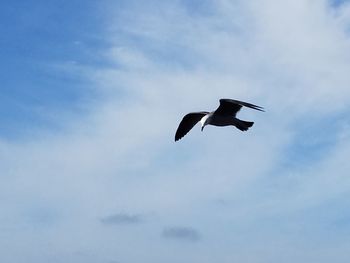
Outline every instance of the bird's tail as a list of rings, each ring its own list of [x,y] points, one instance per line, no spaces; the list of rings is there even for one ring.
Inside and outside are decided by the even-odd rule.
[[[254,122],[244,121],[239,119],[235,119],[238,121],[236,121],[236,125],[235,125],[238,129],[242,131],[246,131],[251,127],[253,126]]]

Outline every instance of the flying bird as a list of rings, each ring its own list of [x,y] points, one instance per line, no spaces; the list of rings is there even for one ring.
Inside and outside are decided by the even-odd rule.
[[[175,135],[175,141],[179,140],[183,137],[199,122],[201,123],[201,128],[202,132],[206,125],[223,126],[227,126],[231,125],[237,128],[242,131],[246,131],[253,126],[254,122],[239,120],[236,116],[238,112],[243,106],[254,109],[260,111],[264,111],[263,107],[252,104],[246,102],[230,99],[220,99],[220,105],[215,111],[211,112],[204,111],[196,112],[192,112],[185,115],[179,125]]]

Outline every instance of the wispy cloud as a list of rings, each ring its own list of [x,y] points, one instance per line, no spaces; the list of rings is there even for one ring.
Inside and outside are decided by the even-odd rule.
[[[115,214],[104,217],[100,219],[100,222],[105,225],[121,225],[138,224],[142,222],[143,222],[143,220],[142,216],[138,215],[134,215],[121,213],[117,213],[119,214]]]
[[[195,229],[190,227],[177,227],[173,226],[175,227],[168,227],[163,230],[162,235],[163,237],[167,239],[171,239],[187,241],[195,242],[200,240],[200,236],[199,232]]]

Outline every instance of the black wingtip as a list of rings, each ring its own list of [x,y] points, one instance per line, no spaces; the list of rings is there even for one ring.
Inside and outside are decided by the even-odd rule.
[[[236,104],[247,107],[260,111],[265,112],[264,108],[260,106],[257,106],[257,105],[242,101],[238,100],[223,98],[219,100],[221,102],[219,103],[227,102]]]
[[[244,106],[248,106],[252,108],[253,109],[260,111],[265,112],[265,111],[263,107],[248,103],[246,104],[248,105],[242,105]]]
[[[265,109],[263,107],[257,106],[255,109],[259,111],[265,112]]]

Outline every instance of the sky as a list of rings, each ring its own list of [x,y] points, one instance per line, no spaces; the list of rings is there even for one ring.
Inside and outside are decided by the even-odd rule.
[[[5,0],[0,3],[0,184],[0,261],[13,263],[30,262],[180,263],[245,262],[249,263],[300,262],[347,263],[350,246],[350,164],[348,160],[350,153],[350,2],[337,0],[187,0],[131,0],[71,1]],[[198,124],[181,141],[173,142],[176,128],[184,115],[192,111],[211,111],[217,108],[220,98],[240,99],[264,107],[265,113],[243,108],[238,118],[255,122],[254,126],[244,133],[232,127],[206,127],[202,133]]]

